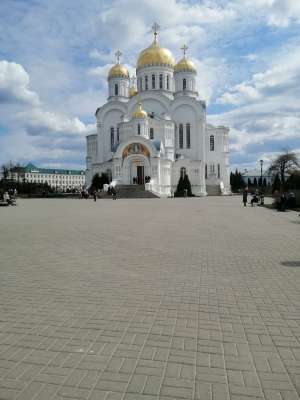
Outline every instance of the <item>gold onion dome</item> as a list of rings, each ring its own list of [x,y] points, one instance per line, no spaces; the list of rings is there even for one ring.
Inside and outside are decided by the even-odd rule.
[[[196,69],[195,64],[184,56],[175,66],[174,69],[175,72],[197,72]]]
[[[133,97],[133,96],[137,95],[138,92],[137,91],[134,87],[131,87],[129,93],[129,97]]]
[[[117,63],[110,69],[108,74],[108,78],[118,77],[125,78],[129,78],[129,73],[126,67],[119,63]]]
[[[135,111],[133,114],[133,118],[138,119],[146,119],[147,117],[148,116],[146,111],[142,109],[142,106],[140,102],[139,102]]]
[[[171,52],[168,49],[161,47],[155,39],[154,42],[147,48],[142,51],[139,55],[137,63],[137,69],[141,68],[146,66],[159,65],[169,66],[173,68],[175,64],[175,60]]]

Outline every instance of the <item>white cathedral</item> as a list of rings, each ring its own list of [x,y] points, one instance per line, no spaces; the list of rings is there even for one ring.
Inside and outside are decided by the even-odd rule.
[[[128,70],[120,63],[120,52],[116,52],[117,62],[110,70],[108,76],[108,86],[109,94],[107,102],[96,110],[97,134],[87,135],[86,179],[89,187],[95,174],[107,173],[113,185],[145,184],[145,188],[160,197],[172,196],[176,190],[179,178],[188,175],[194,196],[203,196],[210,194],[230,194],[228,128],[221,126],[215,127],[206,122],[206,101],[199,100],[196,84],[197,71],[193,62],[186,57],[187,46],[183,46],[183,58],[177,63],[169,50],[160,46],[157,39],[159,25],[154,24],[154,41],[150,46],[140,52],[136,68],[136,78],[130,78]]]

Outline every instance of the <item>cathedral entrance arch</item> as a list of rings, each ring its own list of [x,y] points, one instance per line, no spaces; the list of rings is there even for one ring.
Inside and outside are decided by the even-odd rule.
[[[151,158],[154,152],[154,149],[151,143],[147,143],[147,140],[143,138],[132,137],[132,139],[117,149],[116,156],[121,160],[121,166],[122,184],[144,184],[147,176],[151,177]]]
[[[150,175],[150,164],[149,159],[142,155],[131,155],[125,158],[124,162],[123,167],[126,172],[127,170],[126,178],[127,184],[144,184],[145,182],[145,177]]]

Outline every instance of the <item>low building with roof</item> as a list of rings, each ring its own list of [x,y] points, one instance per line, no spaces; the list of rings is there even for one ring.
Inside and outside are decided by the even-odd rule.
[[[51,187],[55,189],[64,191],[67,190],[74,190],[72,189],[81,190],[85,185],[85,171],[83,170],[62,169],[54,168],[40,168],[29,162],[23,169],[22,177],[24,182],[45,184],[46,183]]]

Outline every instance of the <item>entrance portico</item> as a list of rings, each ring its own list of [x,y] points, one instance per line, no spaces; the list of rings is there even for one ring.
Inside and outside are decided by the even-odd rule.
[[[123,173],[123,180],[125,184],[135,184],[133,183],[141,184],[145,184],[145,176],[150,175],[150,162],[145,156],[141,155],[132,155],[127,157],[124,161],[123,166],[123,171],[127,171],[127,180]]]
[[[145,176],[153,176],[151,160],[158,157],[158,153],[153,144],[144,138],[140,137],[133,137],[120,146],[118,148],[113,159],[114,167],[114,179],[116,180],[121,184],[127,185],[136,183],[139,184],[145,184]]]

